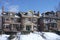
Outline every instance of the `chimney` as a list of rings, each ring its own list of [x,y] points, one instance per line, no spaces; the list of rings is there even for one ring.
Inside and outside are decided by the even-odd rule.
[[[40,12],[38,10],[37,15],[40,16]]]

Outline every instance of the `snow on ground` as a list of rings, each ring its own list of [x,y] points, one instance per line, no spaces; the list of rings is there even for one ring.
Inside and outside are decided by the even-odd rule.
[[[3,34],[1,35],[0,36],[0,40],[7,40],[10,35]]]
[[[45,36],[47,40],[60,40],[60,36],[54,33],[48,32],[44,32],[44,36]]]
[[[25,34],[25,35],[20,33],[19,32],[17,36],[16,34],[16,37],[13,39],[11,40],[60,40],[60,35],[54,34],[56,33],[48,32],[33,32],[35,33]],[[0,40],[8,40],[6,39],[10,36],[8,35],[3,34],[1,35],[0,36]],[[43,34],[43,35],[42,36],[42,34]]]
[[[54,33],[50,32],[41,32],[43,33],[39,32],[33,32],[35,33],[31,33],[26,35],[20,35],[20,40],[26,40],[24,39],[29,40],[60,40],[60,36]],[[43,34],[43,35],[42,36],[42,34]]]
[[[29,33],[31,34],[25,35],[21,35],[20,40],[26,40],[24,39],[29,40],[46,40],[44,38],[37,34]]]

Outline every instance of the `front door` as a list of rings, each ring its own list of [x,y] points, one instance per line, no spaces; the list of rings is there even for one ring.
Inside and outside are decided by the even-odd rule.
[[[30,31],[31,30],[31,26],[29,25],[27,25],[26,28],[27,31]]]

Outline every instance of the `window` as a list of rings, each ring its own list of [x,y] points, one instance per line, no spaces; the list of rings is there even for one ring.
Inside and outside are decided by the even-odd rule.
[[[13,20],[13,18],[10,19]]]
[[[6,21],[9,21],[9,18],[5,18]]]
[[[28,18],[25,18],[25,21],[28,21]]]
[[[38,27],[34,26],[34,30],[37,30],[37,28]]]
[[[8,20],[10,19],[5,19]]]
[[[45,21],[49,21],[51,19],[46,18]]]
[[[54,23],[50,25],[53,27],[54,28],[58,27],[57,26],[57,24]]]
[[[5,25],[5,28],[9,29],[9,26],[11,25]]]
[[[46,29],[48,30],[50,26],[49,24],[46,24]]]
[[[29,21],[31,21],[31,18],[29,18]]]
[[[14,22],[17,22],[17,20],[18,19],[14,18]]]
[[[46,29],[48,30],[48,25],[46,25]]]
[[[38,19],[34,18],[32,19],[35,24],[37,21],[37,20]]]

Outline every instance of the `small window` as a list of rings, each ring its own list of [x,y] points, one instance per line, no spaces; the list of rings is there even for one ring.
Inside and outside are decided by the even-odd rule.
[[[10,19],[13,20],[13,18]]]
[[[34,30],[37,30],[37,28],[38,27],[34,26]]]
[[[50,25],[53,27],[54,28],[58,27],[57,26],[57,24],[54,23]]]
[[[9,21],[9,18],[4,18],[4,20]]]
[[[29,21],[31,21],[31,18],[29,18]]]
[[[37,21],[37,19],[35,18],[33,18],[33,21]]]
[[[9,28],[9,25],[5,25],[5,28]]]
[[[8,18],[5,20],[10,20]]]
[[[47,23],[46,26],[47,31],[49,26]]]

